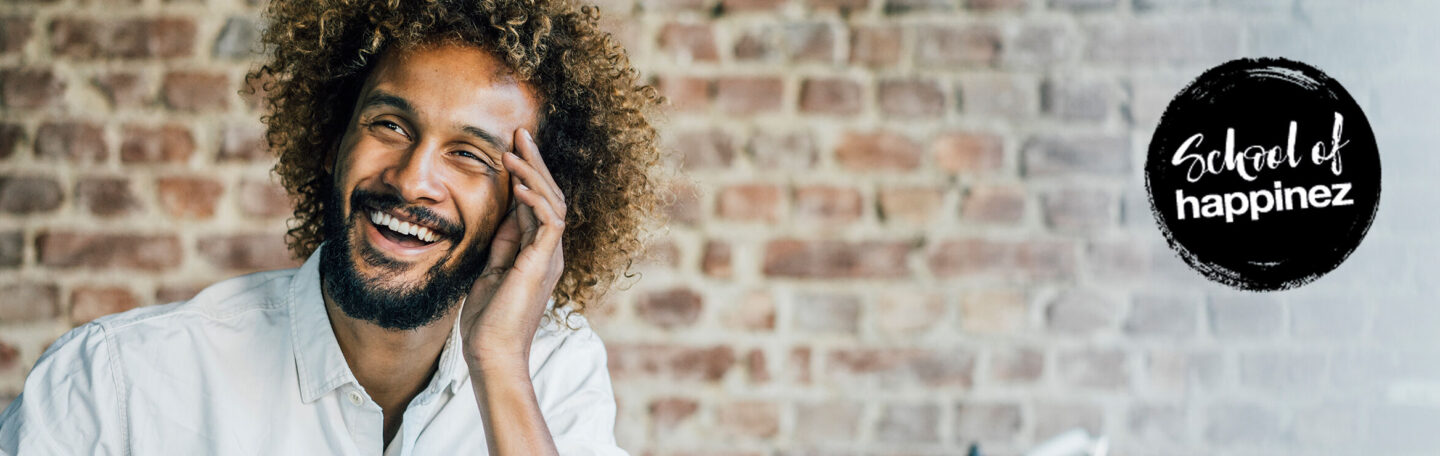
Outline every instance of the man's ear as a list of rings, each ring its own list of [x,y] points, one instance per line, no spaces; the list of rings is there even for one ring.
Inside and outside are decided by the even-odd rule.
[[[343,138],[332,141],[330,147],[326,148],[326,153],[322,160],[322,169],[329,175],[333,177],[335,170],[335,165],[338,159],[338,154],[341,141]]]

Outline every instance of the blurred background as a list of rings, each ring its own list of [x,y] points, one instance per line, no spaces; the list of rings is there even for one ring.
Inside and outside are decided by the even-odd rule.
[[[677,178],[669,226],[654,233],[640,272],[590,316],[607,344],[619,408],[617,438],[636,455],[953,455],[978,442],[984,455],[1016,455],[1070,428],[1108,437],[1118,455],[1440,454],[1440,309],[1433,305],[1440,259],[1436,145],[1440,118],[1440,3],[1412,0],[603,0],[606,26],[625,42],[635,65],[672,100],[660,124]],[[237,0],[5,0],[0,6],[0,408],[14,398],[34,360],[60,333],[101,315],[186,298],[212,282],[244,272],[294,266],[282,242],[290,203],[270,175],[256,101],[237,94],[252,63],[263,3]],[[1283,56],[1313,64],[1343,83],[1369,116],[1381,151],[1384,191],[1369,237],[1339,269],[1304,287],[1283,293],[1241,293],[1206,281],[1170,252],[1150,215],[1141,171],[1151,132],[1170,97],[1207,68],[1239,56]]]

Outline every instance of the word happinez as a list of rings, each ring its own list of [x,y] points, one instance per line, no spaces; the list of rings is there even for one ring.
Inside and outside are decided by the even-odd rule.
[[[1233,222],[1236,216],[1249,215],[1251,220],[1257,220],[1262,213],[1298,209],[1350,206],[1354,203],[1347,196],[1353,184],[1347,182],[1309,187],[1282,188],[1282,183],[1276,180],[1273,190],[1240,191],[1227,193],[1186,196],[1183,190],[1175,190],[1178,220],[1189,218],[1207,218],[1224,216],[1227,224]],[[1205,135],[1198,133],[1187,138],[1176,151],[1171,163],[1176,166],[1189,165],[1186,177],[1188,182],[1197,182],[1206,175],[1233,171],[1245,181],[1255,181],[1263,169],[1277,169],[1285,165],[1296,169],[1304,160],[1294,153],[1298,125],[1291,120],[1284,154],[1279,146],[1268,148],[1252,145],[1237,153],[1235,149],[1235,129],[1227,128],[1225,151],[1212,150],[1204,154],[1190,152],[1191,147],[1198,147],[1203,141]],[[1318,140],[1311,149],[1310,160],[1314,165],[1328,165],[1332,173],[1339,177],[1342,171],[1340,151],[1349,141],[1340,141],[1343,128],[1343,116],[1337,112],[1334,116],[1330,147]]]

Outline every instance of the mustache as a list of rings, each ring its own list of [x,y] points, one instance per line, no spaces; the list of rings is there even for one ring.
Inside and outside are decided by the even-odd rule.
[[[381,193],[357,188],[352,191],[350,204],[351,210],[355,211],[359,208],[369,208],[382,211],[397,212],[403,213],[429,228],[437,234],[446,237],[455,237],[457,233],[463,232],[463,224],[443,217],[431,210],[422,206],[408,205],[402,197],[394,193]]]

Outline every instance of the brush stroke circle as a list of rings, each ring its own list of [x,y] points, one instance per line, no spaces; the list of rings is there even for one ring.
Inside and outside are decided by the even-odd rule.
[[[1187,264],[1211,280],[1244,290],[1265,291],[1290,289],[1309,283],[1337,268],[1361,243],[1375,216],[1380,196],[1380,160],[1373,132],[1361,109],[1340,84],[1315,67],[1284,58],[1237,59],[1207,70],[1171,100],[1150,142],[1145,167],[1146,184],[1152,212],[1170,246]],[[1297,166],[1281,165],[1251,173],[1252,181],[1235,171],[1206,175],[1192,182],[1195,170],[1174,164],[1178,149],[1198,133],[1204,135],[1197,148],[1192,140],[1192,152],[1203,154],[1215,149],[1224,155],[1228,128],[1233,130],[1233,149],[1237,153],[1252,145],[1287,152],[1292,120],[1295,125],[1293,154],[1303,158]],[[1276,208],[1287,209],[1242,214],[1227,221],[1225,217],[1206,217],[1184,197],[1241,193],[1251,196],[1257,209],[1265,198],[1249,192],[1268,191]],[[1290,190],[1288,202],[1273,200],[1293,188],[1312,189],[1324,185],[1333,194],[1341,183],[1349,184],[1346,206],[1306,207],[1310,201]],[[1335,123],[1342,118],[1339,176],[1329,164],[1314,164],[1311,149],[1320,142],[1322,158],[1333,145]],[[1251,202],[1228,201],[1233,209]]]

